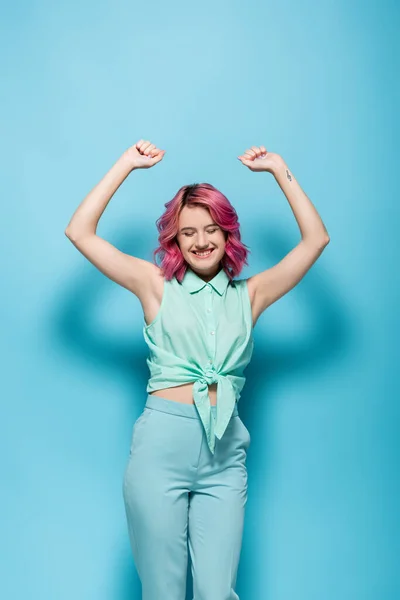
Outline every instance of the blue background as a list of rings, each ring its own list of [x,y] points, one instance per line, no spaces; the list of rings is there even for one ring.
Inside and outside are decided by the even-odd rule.
[[[140,588],[129,545],[122,495],[122,479],[128,455],[132,425],[146,402],[147,350],[142,335],[142,310],[138,299],[103,276],[73,246],[63,233],[75,208],[127,148],[143,137],[167,150],[164,160],[153,169],[133,172],[116,193],[99,224],[98,233],[120,249],[149,260],[158,240],[155,223],[166,203],[183,184],[208,181],[225,193],[239,213],[243,241],[252,249],[248,266],[242,273],[247,277],[278,262],[301,238],[288,203],[271,174],[252,173],[235,158],[250,146],[264,144],[268,150],[281,154],[322,217],[332,241],[301,283],[260,317],[255,330],[255,350],[240,403],[241,415],[253,438],[248,452],[249,496],[237,590],[242,600],[390,600],[400,597],[399,544],[398,245],[399,41],[399,6],[394,2],[259,2],[115,2],[16,2],[4,7],[0,33],[3,60],[1,262],[2,270],[1,351],[1,550],[0,595],[8,600],[129,600],[140,597]]]

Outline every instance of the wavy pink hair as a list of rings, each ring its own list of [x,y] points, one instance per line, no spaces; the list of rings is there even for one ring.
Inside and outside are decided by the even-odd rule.
[[[160,245],[153,251],[153,258],[156,265],[158,254],[161,259],[160,267],[165,278],[170,281],[174,276],[181,282],[187,269],[187,264],[177,243],[179,216],[184,206],[201,206],[209,210],[212,218],[224,231],[226,240],[225,253],[221,261],[222,267],[231,280],[240,273],[244,265],[248,265],[247,259],[249,251],[247,246],[241,241],[240,226],[237,213],[227,197],[209,183],[201,183],[183,186],[172,199],[165,204],[166,209],[156,222],[159,233],[158,240]]]

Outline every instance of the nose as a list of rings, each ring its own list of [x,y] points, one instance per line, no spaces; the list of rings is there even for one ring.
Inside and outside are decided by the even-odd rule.
[[[208,242],[207,237],[205,233],[199,233],[198,236],[195,246],[198,250],[205,249],[208,247]]]

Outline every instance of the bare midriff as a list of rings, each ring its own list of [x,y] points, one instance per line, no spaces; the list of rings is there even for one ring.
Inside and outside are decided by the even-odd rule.
[[[194,404],[193,395],[193,383],[189,383],[183,385],[167,388],[157,390],[150,393],[151,395],[159,396],[171,400],[183,403],[190,404]],[[209,392],[210,404],[215,406],[217,401],[216,397],[217,393],[217,384],[213,383],[208,386]]]

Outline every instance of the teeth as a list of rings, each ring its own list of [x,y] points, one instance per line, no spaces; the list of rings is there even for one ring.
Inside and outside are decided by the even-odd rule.
[[[208,250],[210,251],[199,253],[201,252],[193,252],[197,255],[201,256],[205,256],[211,253],[211,250]]]

